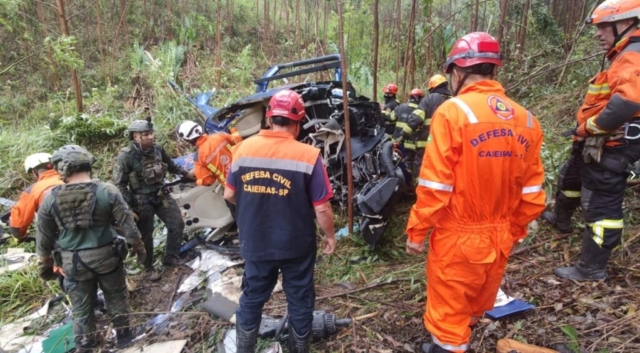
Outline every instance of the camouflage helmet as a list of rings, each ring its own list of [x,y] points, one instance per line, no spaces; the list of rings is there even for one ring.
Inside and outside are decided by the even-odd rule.
[[[153,131],[153,124],[150,119],[146,119],[148,120],[136,120],[132,122],[126,130],[128,135],[129,139],[133,140],[133,133],[136,132],[140,132]]]
[[[54,152],[51,158],[51,162],[53,165],[55,170],[59,172],[63,178],[65,178],[79,171],[90,171],[92,166],[96,160],[93,155],[84,148],[77,145],[65,145]]]

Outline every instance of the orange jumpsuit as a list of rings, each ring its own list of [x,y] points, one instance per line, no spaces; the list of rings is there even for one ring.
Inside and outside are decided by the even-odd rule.
[[[435,227],[430,237],[427,261],[427,300],[424,324],[431,333],[435,344],[454,352],[465,352],[471,333],[469,323],[492,307],[514,242],[526,236],[528,223],[538,217],[545,207],[545,194],[542,188],[544,177],[540,153],[543,136],[539,123],[532,114],[506,96],[503,88],[498,82],[486,80],[471,84],[463,88],[459,95],[442,104],[434,113],[430,137],[420,171],[416,203],[411,209],[406,231],[411,242],[422,244],[430,228]]]
[[[54,170],[47,170],[39,175],[38,181],[22,192],[16,205],[12,208],[11,212],[9,228],[10,233],[15,237],[19,239],[24,238],[30,225],[33,221],[36,213],[39,207],[47,193],[53,186],[65,184],[60,178],[60,174]]]
[[[194,170],[197,181],[197,185],[212,185],[217,180],[224,186],[226,183],[226,179],[232,160],[231,146],[235,144],[238,137],[223,133],[217,133],[210,135],[202,135],[196,142],[196,155],[194,158]]]

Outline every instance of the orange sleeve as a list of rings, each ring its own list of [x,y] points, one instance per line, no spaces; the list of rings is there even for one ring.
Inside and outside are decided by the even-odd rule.
[[[30,225],[34,220],[37,207],[37,199],[32,196],[29,192],[26,191],[21,193],[18,201],[11,211],[10,224],[10,231],[12,235],[18,238],[21,238],[25,236]]]
[[[453,192],[455,181],[454,169],[458,161],[462,143],[461,128],[459,124],[461,111],[452,103],[446,102],[435,112],[431,129],[432,133],[426,147],[416,190],[417,200],[411,209],[406,230],[409,240],[414,243],[421,243],[425,240],[428,230],[435,225],[441,210],[447,206]]]
[[[538,127],[538,138],[535,147],[532,151],[533,155],[531,160],[526,165],[526,169],[523,177],[524,182],[520,201],[511,216],[511,232],[515,242],[527,236],[527,227],[529,223],[539,217],[545,208],[546,196],[543,188],[544,178],[544,172],[542,160],[540,154],[543,138],[538,124],[535,125]]]

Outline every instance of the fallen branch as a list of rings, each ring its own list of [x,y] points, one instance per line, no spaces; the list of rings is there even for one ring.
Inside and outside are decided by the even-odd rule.
[[[390,281],[384,282],[373,283],[362,287],[347,291],[318,297],[317,296],[316,301],[320,300],[333,298],[343,296],[362,291],[390,284],[406,281],[411,281],[411,278],[402,278],[398,279],[394,279]],[[263,308],[265,309],[273,309],[285,307],[289,304],[280,304],[278,305],[274,305]]]
[[[512,256],[521,254],[529,251],[543,246],[549,243],[549,241],[544,241],[533,245],[518,249],[511,254]],[[552,241],[562,240],[569,237],[574,234],[572,233],[565,233],[567,234],[562,234],[558,236],[551,239],[549,240]]]
[[[597,56],[601,56],[605,52],[597,52],[597,53],[581,58],[572,60],[555,66],[543,71],[538,71],[534,73],[507,87],[506,90],[510,90],[516,87],[522,83],[527,82],[531,79],[541,75],[575,63],[587,60]]]

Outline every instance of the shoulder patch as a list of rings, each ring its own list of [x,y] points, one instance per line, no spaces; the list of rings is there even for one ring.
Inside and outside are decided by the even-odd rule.
[[[515,113],[515,109],[508,102],[501,98],[495,95],[490,95],[487,100],[487,103],[489,107],[497,117],[503,120],[509,120],[513,118]]]

